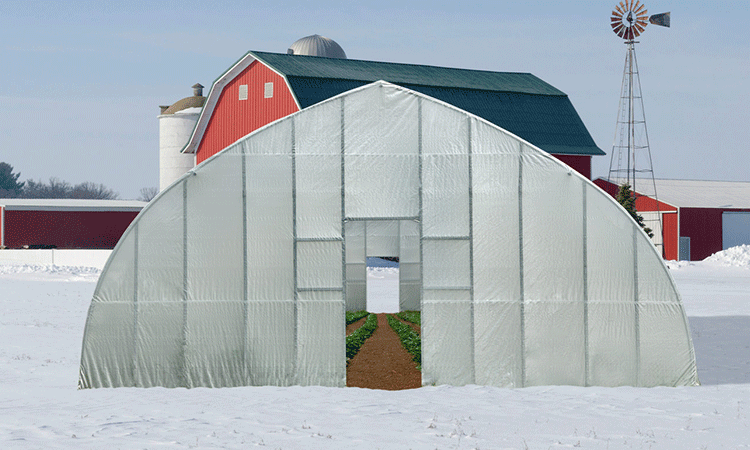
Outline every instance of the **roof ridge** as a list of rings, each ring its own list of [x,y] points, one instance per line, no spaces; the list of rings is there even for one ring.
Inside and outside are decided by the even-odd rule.
[[[292,55],[272,52],[250,51],[249,53],[265,64],[289,77],[322,78],[366,82],[371,82],[380,79],[386,79],[391,82],[428,86],[453,87],[485,91],[521,93],[567,97],[567,94],[529,72],[502,72],[479,69],[456,68],[419,64],[332,58],[304,55]],[[384,78],[378,74],[366,76],[363,69],[368,66],[370,70],[377,68],[382,72],[393,71],[403,79],[397,80],[390,77]],[[443,76],[442,83],[429,76],[426,72],[440,72]],[[311,68],[320,73],[310,73]]]
[[[482,72],[490,74],[530,75],[538,79],[539,78],[529,72],[496,71],[484,69],[477,69],[459,68],[426,64],[405,63],[389,61],[378,61],[350,58],[345,59],[339,58],[334,58],[322,56],[300,55],[296,54],[292,55],[284,53],[257,51],[254,50],[250,53],[257,54],[263,54],[276,55],[286,57],[297,57],[323,59],[341,61],[346,61],[370,63],[381,64],[387,64],[404,66],[425,67],[447,70],[459,71]]]

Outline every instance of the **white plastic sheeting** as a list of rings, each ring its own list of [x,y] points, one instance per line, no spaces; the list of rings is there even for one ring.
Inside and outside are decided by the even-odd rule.
[[[401,263],[401,308],[422,310],[422,374],[424,384],[480,384],[516,387],[535,385],[689,385],[697,383],[695,360],[684,310],[670,274],[646,236],[624,210],[597,187],[549,155],[488,122],[426,96],[382,81],[340,95],[276,122],[244,138],[191,171],[154,199],[125,233],[102,274],[92,302],[84,336],[80,377],[80,387],[148,386],[345,385],[344,310],[365,307],[366,256],[399,256]]]

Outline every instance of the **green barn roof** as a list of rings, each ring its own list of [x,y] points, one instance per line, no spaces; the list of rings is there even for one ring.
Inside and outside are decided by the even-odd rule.
[[[285,76],[301,107],[305,108],[344,92],[381,79],[433,97],[483,118],[526,140],[549,153],[577,155],[605,155],[603,151],[597,147],[566,94],[530,73],[494,72],[429,66],[260,52],[252,51],[252,56]]]

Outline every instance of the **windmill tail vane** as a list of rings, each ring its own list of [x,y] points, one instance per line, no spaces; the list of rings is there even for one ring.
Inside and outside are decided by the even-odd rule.
[[[665,13],[657,14],[653,15],[649,18],[649,22],[652,24],[666,27],[670,27],[670,11]]]

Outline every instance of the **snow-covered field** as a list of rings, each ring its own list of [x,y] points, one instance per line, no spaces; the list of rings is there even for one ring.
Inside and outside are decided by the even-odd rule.
[[[585,388],[561,386],[508,389],[479,386],[441,386],[394,392],[350,388],[292,387],[255,387],[224,389],[106,389],[77,391],[76,387],[82,334],[88,307],[99,271],[80,267],[0,266],[0,449],[118,449],[202,448],[365,449],[548,449],[571,448],[606,449],[733,449],[750,447],[750,251],[747,245],[699,263],[669,263],[689,316],[702,386],[679,388]],[[370,268],[370,289],[386,291],[396,285],[396,268]],[[371,297],[368,309],[388,311],[396,307],[392,299],[380,303]]]

